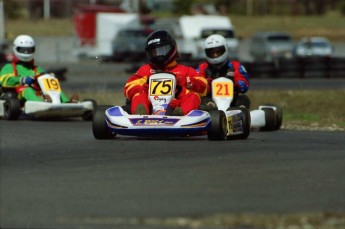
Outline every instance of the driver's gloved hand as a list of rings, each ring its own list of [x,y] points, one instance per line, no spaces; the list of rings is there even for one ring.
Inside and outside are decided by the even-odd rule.
[[[186,87],[188,89],[192,88],[195,80],[194,77],[192,77],[186,76],[188,77],[183,76],[179,76],[178,78],[177,76],[177,85],[181,87]]]
[[[235,87],[237,90],[237,91],[242,93],[246,92],[248,88],[245,82],[240,80],[235,83]]]
[[[146,94],[150,93],[149,92],[149,84],[145,83],[147,84],[142,85],[141,89],[141,93],[142,92]]]
[[[25,76],[27,77],[21,77],[20,82],[21,85],[30,85],[34,83],[35,82],[35,78],[30,76]]]
[[[213,78],[209,77],[207,79],[209,85],[211,85],[212,84]]]
[[[174,100],[171,100],[169,104],[167,105],[173,108],[175,108],[179,106],[180,105],[180,101],[176,99],[172,99]]]

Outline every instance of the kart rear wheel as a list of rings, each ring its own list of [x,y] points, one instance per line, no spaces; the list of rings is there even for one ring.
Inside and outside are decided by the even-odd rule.
[[[260,128],[260,131],[272,131],[276,130],[276,122],[277,122],[276,118],[276,114],[273,108],[270,108],[266,107],[261,109],[265,112],[265,126]]]
[[[224,140],[227,133],[227,123],[226,116],[224,112],[220,110],[213,110],[209,111],[211,118],[211,126],[209,130],[207,131],[208,139],[211,140]]]
[[[243,132],[242,134],[234,135],[227,136],[227,139],[230,140],[240,140],[247,139],[250,134],[251,126],[251,122],[250,111],[246,108],[242,107],[239,107],[235,108],[230,108],[227,110],[240,110],[242,114],[242,124]]]
[[[94,111],[92,123],[93,134],[96,139],[111,139],[115,137],[116,135],[117,134],[113,134],[111,130],[108,127],[106,123],[106,118],[105,111],[111,106],[107,106],[101,105],[103,106],[96,106],[95,110]]]
[[[247,107],[245,108],[250,109],[250,100],[248,96],[243,94],[239,94],[236,99],[235,106],[236,107]]]
[[[276,116],[276,121],[275,130],[279,130],[281,128],[283,120],[283,111],[281,106],[276,105],[276,112],[275,110]]]
[[[95,100],[91,99],[86,99],[83,101],[90,101],[92,103],[93,109],[94,110],[90,110],[85,112],[84,113],[82,117],[83,120],[86,121],[92,121],[93,119],[93,117],[94,111],[97,106],[97,102]]]
[[[265,104],[262,106],[270,106],[275,108],[275,116],[276,118],[275,123],[276,121],[274,130],[279,130],[281,128],[283,120],[283,111],[281,106],[273,104]]]
[[[9,120],[17,120],[19,117],[21,113],[21,108],[19,100],[16,98],[11,97],[7,97],[5,98],[4,109],[4,119]]]

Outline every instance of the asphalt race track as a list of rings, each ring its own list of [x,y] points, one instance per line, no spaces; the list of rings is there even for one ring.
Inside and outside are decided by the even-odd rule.
[[[92,133],[91,123],[77,120],[52,122],[23,120],[17,121],[8,121],[0,120],[1,154],[1,219],[0,228],[169,228],[153,223],[165,219],[180,217],[191,218],[205,217],[220,214],[237,214],[242,213],[265,214],[282,214],[312,212],[345,212],[345,206],[345,132],[296,131],[283,129],[275,132],[252,132],[247,140],[211,142],[205,137],[182,139],[145,139],[121,136],[113,140],[94,140]],[[171,228],[191,228],[180,218],[180,226]],[[195,228],[207,228],[201,225]],[[253,227],[235,227],[252,229]]]
[[[283,216],[291,214],[326,214],[337,213],[343,221],[337,228],[345,228],[345,132],[280,130],[275,132],[252,132],[247,140],[212,142],[203,137],[184,139],[147,139],[121,136],[112,140],[97,140],[93,137],[91,123],[77,119],[66,121],[32,121],[28,120],[10,121],[0,120],[0,228],[54,228],[72,229],[76,228],[97,229],[119,228],[124,229],[188,228],[215,229],[225,228],[238,229],[266,229],[248,224],[247,220],[238,220],[239,214],[267,215],[278,214]],[[70,65],[66,81],[62,83],[62,87],[67,89],[96,90],[121,90],[129,74],[124,71],[129,66],[125,64],[109,65],[84,64]],[[344,89],[345,79],[316,79],[257,79],[252,81],[252,90],[272,88],[284,89],[288,88],[299,89]],[[227,224],[218,219],[214,225],[195,223],[196,220],[225,214],[236,219],[233,224]]]

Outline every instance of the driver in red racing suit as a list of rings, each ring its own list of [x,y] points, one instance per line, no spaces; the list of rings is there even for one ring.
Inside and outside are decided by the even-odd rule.
[[[207,91],[207,81],[205,77],[200,76],[194,68],[178,64],[176,60],[179,55],[174,37],[168,32],[164,30],[158,30],[153,32],[147,37],[145,51],[150,63],[142,65],[136,73],[129,78],[124,88],[124,95],[130,102],[130,112],[133,114],[150,114],[152,111],[152,106],[148,98],[148,79],[152,74],[160,72],[168,72],[173,73],[176,77],[177,90],[174,99],[168,104],[172,109],[171,115],[177,115],[182,116],[199,107],[201,101],[200,96],[205,96]]]

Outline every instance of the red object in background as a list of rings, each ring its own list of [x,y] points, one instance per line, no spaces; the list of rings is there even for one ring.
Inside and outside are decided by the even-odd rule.
[[[74,7],[73,20],[74,26],[76,34],[79,39],[82,46],[87,45],[89,45],[94,46],[96,41],[96,16],[98,12],[105,12],[122,13],[126,12],[119,8],[115,7],[100,5],[77,5]]]

